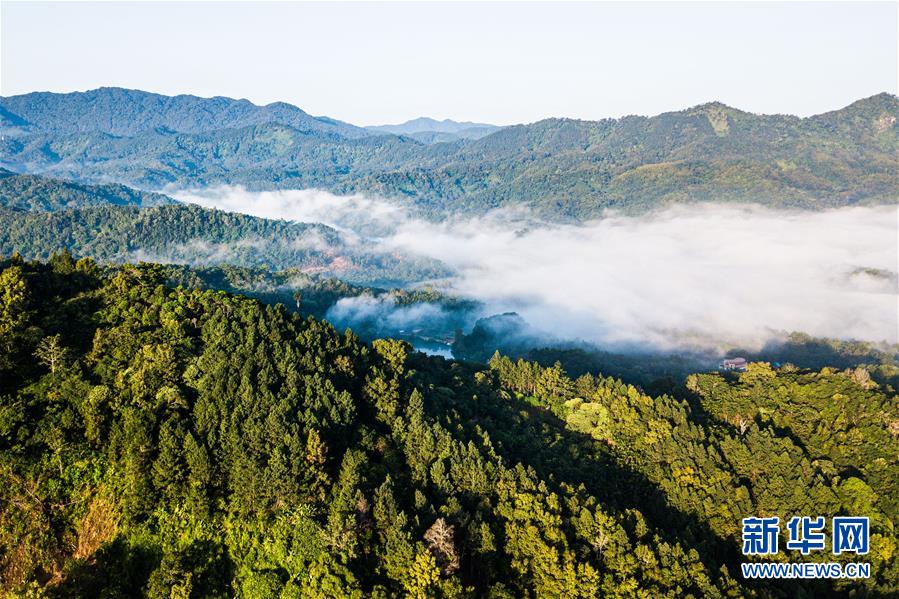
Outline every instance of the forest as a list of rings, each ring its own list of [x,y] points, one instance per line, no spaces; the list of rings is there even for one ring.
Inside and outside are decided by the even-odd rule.
[[[112,205],[146,207],[176,203],[172,199],[160,194],[139,191],[122,185],[113,184],[97,185],[88,185],[25,174],[19,174],[0,168],[0,206],[6,209],[18,211],[50,212],[67,209],[101,205]]]
[[[722,354],[700,349],[681,349],[677,351],[662,351],[649,345],[641,348],[609,348],[586,342],[548,338],[537,331],[516,313],[504,313],[476,319],[466,332],[458,331],[452,344],[453,355],[459,359],[486,363],[497,350],[514,359],[521,358],[548,367],[559,361],[571,376],[601,372],[645,388],[669,392],[681,387],[685,378],[692,373],[716,368]],[[899,347],[880,343],[814,337],[804,333],[794,332],[770,340],[761,348],[729,347],[725,354],[746,356],[752,361],[794,365],[802,368],[815,369],[827,366],[841,370],[862,367],[881,383],[899,388]]]
[[[61,197],[67,198],[58,209],[16,209],[16,205],[26,203],[21,194],[0,197],[0,256],[18,252],[29,258],[47,259],[56,249],[65,248],[77,255],[88,255],[104,262],[132,262],[147,261],[205,266],[230,265],[241,267],[264,267],[273,270],[292,268],[302,272],[336,276],[354,283],[392,286],[407,282],[448,275],[447,268],[435,260],[395,252],[388,254],[380,253],[364,244],[348,244],[339,232],[323,224],[266,219],[175,202],[166,198],[171,204],[153,205],[104,203],[98,196],[103,191],[101,186],[84,186],[91,204],[78,207],[66,207],[78,197],[67,190]],[[33,176],[28,191],[53,203],[52,195],[43,195],[43,189],[59,181]]]
[[[0,264],[0,588],[9,596],[52,597],[730,597],[895,596],[899,591],[899,410],[893,385],[866,367],[805,367],[756,361],[743,373],[696,372],[679,389],[659,394],[595,372],[569,376],[564,368],[495,354],[484,364],[422,355],[400,340],[362,341],[356,334],[280,305],[200,286],[172,285],[171,273],[156,265],[105,267],[63,251],[36,262],[14,255]],[[740,576],[740,519],[748,515],[868,515],[871,519],[870,580],[751,581]],[[801,556],[787,550],[773,559],[796,561]]]
[[[896,3],[790,2],[353,3],[311,2],[0,2],[0,599],[899,599],[899,97],[896,91]]]
[[[649,117],[634,116],[596,121],[556,118],[501,128],[481,138],[427,144],[407,136],[368,130],[331,119],[311,116],[294,106],[281,102],[259,107],[245,100],[161,95],[117,87],[66,94],[32,93],[0,98],[0,167],[93,183],[111,180],[141,189],[199,188],[220,184],[240,184],[252,189],[326,189],[339,194],[362,193],[399,200],[432,219],[454,214],[480,214],[499,207],[528,207],[547,220],[572,221],[596,218],[609,208],[638,214],[675,203],[712,201],[761,204],[781,208],[821,209],[860,204],[895,203],[899,104],[895,95],[883,92],[834,111],[805,118],[783,115],[757,115],[714,102]]]

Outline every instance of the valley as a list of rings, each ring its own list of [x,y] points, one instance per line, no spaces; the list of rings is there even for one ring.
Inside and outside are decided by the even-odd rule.
[[[896,189],[899,169],[899,100],[882,93],[818,116],[755,115],[714,102],[653,116],[588,121],[558,118],[509,127],[423,118],[392,126],[360,127],[284,104],[103,88],[85,92],[24,94],[0,100],[0,591],[34,597],[682,597],[892,596],[899,591],[899,460]],[[741,519],[750,514],[806,514],[865,514],[871,525],[870,577],[863,580],[749,580],[740,574]]]

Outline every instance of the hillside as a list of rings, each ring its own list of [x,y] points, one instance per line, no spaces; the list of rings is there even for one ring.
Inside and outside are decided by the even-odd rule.
[[[572,380],[560,369],[494,356],[488,368],[426,357],[399,341],[381,340],[368,345],[315,319],[302,320],[276,307],[220,292],[168,288],[152,264],[100,275],[92,262],[57,254],[47,263],[0,262],[0,307],[0,524],[0,589],[49,597],[148,596],[446,597],[747,596],[892,596],[899,590],[897,458],[895,391],[874,384],[864,371],[799,371],[754,364],[742,375],[698,374],[687,382],[695,397],[690,402],[648,394],[610,378],[587,375]],[[871,516],[870,580],[745,581],[739,574],[740,519],[747,514],[857,514]],[[783,550],[778,559],[802,559]]]
[[[11,210],[26,211],[44,211],[49,212],[66,209],[105,205],[145,207],[171,204],[176,201],[158,193],[143,192],[121,185],[114,184],[96,185],[88,185],[55,179],[13,173],[0,168],[0,207]]]
[[[453,202],[454,210],[521,203],[549,212],[574,216],[597,215],[602,208],[645,209],[680,201],[736,201],[815,209],[864,201],[895,202],[899,148],[899,101],[893,96],[882,94],[856,103],[840,111],[806,119],[786,116],[758,116],[714,103],[655,117],[634,117],[596,122],[556,119],[507,128],[485,138],[457,148],[438,148],[415,169],[376,176],[384,194],[393,189],[437,188],[432,194]]]
[[[459,141],[480,139],[495,132],[498,129],[489,125],[488,127],[474,127],[461,130],[455,133],[428,131],[424,131],[407,134],[408,137],[425,144],[446,143],[458,142]]]
[[[376,133],[386,133],[407,136],[427,144],[479,139],[497,131],[502,128],[494,125],[470,122],[459,122],[448,119],[438,120],[426,117],[421,117],[400,124],[372,126],[364,127],[369,131]]]
[[[385,125],[367,126],[366,129],[371,131],[391,133],[398,135],[405,135],[424,132],[447,133],[453,134],[461,132],[465,130],[474,128],[498,130],[500,127],[493,125],[483,123],[465,122],[460,122],[449,119],[439,120],[427,117],[421,117],[398,124],[392,125]]]
[[[114,180],[144,188],[193,187],[229,183],[256,189],[319,187],[339,193],[362,192],[403,199],[435,218],[458,212],[479,213],[501,206],[524,205],[555,221],[596,217],[609,207],[638,213],[679,201],[753,202],[770,206],[815,209],[864,203],[894,203],[899,182],[899,99],[886,93],[862,100],[838,111],[807,118],[778,115],[754,115],[715,102],[657,116],[598,121],[555,119],[504,128],[482,138],[436,143],[438,133],[424,133],[423,143],[410,137],[390,135],[359,136],[339,129],[314,127],[285,109],[219,110],[214,118],[196,119],[189,110],[171,123],[169,105],[180,106],[186,100],[133,92],[98,92],[107,107],[125,93],[126,114],[147,102],[147,107],[121,121],[105,115],[99,123],[89,102],[66,97],[64,119],[30,106],[44,107],[46,94],[4,98],[0,105],[38,129],[4,137],[0,151],[4,166],[15,170],[90,181]],[[63,120],[75,123],[71,128],[57,123]],[[239,101],[214,100],[228,106]]]
[[[325,225],[267,219],[180,203],[164,195],[139,191],[122,185],[89,185],[31,175],[20,175],[0,170],[0,256],[17,252],[28,259],[45,259],[55,252],[65,249],[77,256],[90,255],[101,261],[115,263],[145,261],[201,266],[225,265],[272,269],[291,269],[299,275],[308,274],[340,277],[352,282],[390,286],[446,275],[448,269],[436,261],[395,253],[387,254],[365,244],[347,243],[339,232]]]
[[[236,128],[269,123],[280,123],[301,131],[339,134],[346,137],[361,137],[367,135],[365,130],[333,119],[313,117],[295,106],[281,102],[258,106],[244,99],[238,100],[223,97],[203,98],[190,95],[169,96],[114,87],[105,87],[85,92],[61,93],[39,92],[0,98],[5,117],[14,124],[19,120],[29,122],[40,132],[61,135],[79,133],[99,132],[117,136],[132,136],[159,128],[186,133],[198,133],[228,128]]]
[[[279,252],[287,252],[295,265],[307,265],[312,260],[322,260],[322,252],[315,246],[339,245],[337,233],[323,226],[273,221],[201,208],[193,205],[173,205],[142,209],[132,207],[102,206],[45,213],[28,213],[16,211],[0,211],[0,253],[8,255],[16,251],[27,257],[45,258],[55,251],[66,248],[78,255],[91,254],[102,260],[117,261],[135,261],[153,256],[177,262],[182,260],[200,262],[231,259],[236,263],[258,260],[279,261]]]
[[[0,209],[0,256],[16,252],[29,259],[45,259],[58,250],[65,249],[78,256],[90,255],[99,260],[116,263],[150,261],[178,264],[260,266],[276,269],[295,268],[305,272],[339,276],[349,281],[390,285],[395,282],[446,275],[445,268],[434,262],[400,255],[370,252],[366,247],[347,246],[338,232],[324,225],[271,220],[181,204],[142,208],[127,206],[99,206],[46,213]]]
[[[111,178],[139,188],[161,188],[168,185],[195,187],[230,182],[261,189],[276,187],[289,188],[327,187],[387,168],[398,168],[424,146],[412,139],[393,136],[350,139],[336,135],[301,131],[283,124],[267,123],[248,127],[218,130],[199,134],[178,133],[167,129],[156,129],[131,137],[119,137],[101,132],[92,132],[57,135],[37,134],[19,138],[7,137],[0,142],[6,165],[47,176],[95,181]]]

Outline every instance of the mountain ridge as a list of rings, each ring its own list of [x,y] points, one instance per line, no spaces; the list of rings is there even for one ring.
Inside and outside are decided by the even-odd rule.
[[[141,191],[116,184],[91,185],[16,173],[0,168],[0,256],[16,252],[26,258],[46,258],[62,248],[78,255],[90,255],[106,263],[150,260],[174,264],[222,264],[283,269],[294,268],[307,272],[339,275],[348,281],[404,284],[412,279],[446,276],[448,271],[441,263],[398,252],[386,254],[368,246],[346,242],[342,234],[329,225],[260,217],[177,201],[165,195]]]
[[[144,207],[177,204],[176,200],[161,194],[136,190],[119,184],[87,185],[64,180],[41,177],[36,175],[21,174],[0,168],[0,208],[19,211],[31,211],[50,212],[67,209],[106,205]]]
[[[274,102],[261,106],[244,99],[235,99],[223,96],[205,98],[189,94],[181,94],[173,96],[117,87],[103,87],[83,92],[58,93],[52,92],[36,92],[0,98],[0,104],[4,109],[50,133],[63,133],[101,131],[115,135],[133,135],[157,126],[164,126],[178,132],[193,133],[270,122],[282,122],[298,129],[338,133],[346,137],[362,137],[369,134],[363,129],[334,119],[314,117],[297,107],[285,102]]]
[[[426,143],[432,143],[454,141],[461,139],[479,139],[502,128],[492,124],[469,122],[470,121],[461,122],[450,119],[439,120],[428,117],[420,117],[397,124],[366,126],[366,130],[376,133],[388,133],[396,135],[405,135]]]
[[[42,131],[6,136],[0,142],[0,165],[12,170],[94,182],[114,181],[145,189],[161,189],[169,185],[194,187],[237,183],[251,189],[323,188],[336,193],[369,193],[401,200],[436,218],[451,213],[478,214],[497,207],[523,205],[552,220],[579,220],[597,217],[610,208],[638,213],[672,203],[713,201],[761,203],[768,206],[815,209],[865,203],[896,203],[899,166],[899,98],[883,93],[855,102],[840,110],[803,118],[786,115],[756,115],[713,102],[651,117],[633,116],[595,121],[556,118],[505,127],[477,139],[440,140],[434,133],[425,138],[389,134],[348,137],[331,128],[294,127],[290,123],[230,121],[224,124],[243,126],[189,133],[177,131],[150,114],[145,121],[156,126],[129,137],[93,130],[61,134],[44,125]],[[0,105],[40,129],[40,120],[16,114],[5,98]]]
[[[486,127],[498,130],[507,127],[485,123],[439,119],[423,116],[395,124],[359,126],[326,116],[313,116],[296,106],[284,101],[276,101],[265,104],[256,104],[247,99],[219,95],[208,97],[186,94],[169,95],[132,88],[113,86],[103,86],[89,90],[68,92],[36,91],[0,97],[0,118],[17,119],[26,124],[31,124],[22,107],[29,108],[29,100],[37,98],[45,101],[52,98],[61,101],[84,98],[94,102],[103,95],[142,97],[155,100],[199,102],[212,106],[219,105],[242,106],[266,110],[295,112],[326,125],[330,124],[349,127],[359,136],[365,136],[364,131],[375,131],[402,134],[430,131],[446,133],[456,133],[464,129]],[[681,109],[664,111],[653,115],[630,114],[619,117],[609,117],[598,119],[585,119],[576,117],[550,116],[518,125],[531,125],[549,120],[569,120],[594,123],[639,118],[650,119],[667,115],[688,113],[714,109],[758,117],[778,117],[802,120],[814,119],[873,104],[879,104],[891,110],[897,109],[899,98],[896,94],[884,91],[852,102],[842,107],[806,116],[799,116],[789,113],[758,113],[737,108],[717,100],[713,100]],[[182,133],[197,132],[172,128]],[[234,128],[241,125],[232,124],[224,128]]]

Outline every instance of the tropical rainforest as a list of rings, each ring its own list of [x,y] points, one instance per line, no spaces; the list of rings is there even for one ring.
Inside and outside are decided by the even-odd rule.
[[[495,209],[522,210],[535,217],[509,235],[525,235],[529,226],[575,227],[612,209],[634,215],[708,201],[814,212],[896,202],[899,166],[899,99],[884,93],[813,118],[750,114],[715,102],[656,116],[586,121],[555,119],[508,127],[418,119],[404,125],[366,128],[308,114],[296,106],[104,88],[71,94],[33,93],[0,100],[0,597],[66,598],[621,597],[899,597],[899,346],[779,330],[765,346],[728,348],[749,361],[744,371],[718,370],[718,356],[685,344],[663,353],[650,345],[615,347],[540,337],[517,312],[492,313],[476,294],[455,294],[448,263],[330,221],[267,218],[180,202],[175,191],[227,185],[246,190],[322,190],[388,199],[432,237],[463,217],[474,223]],[[863,556],[825,554],[820,560],[871,563],[871,577],[857,580],[751,580],[741,573],[741,519],[750,516],[841,516],[870,517],[870,552]],[[857,262],[826,266],[826,281],[880,298],[897,274],[862,252]],[[423,353],[422,341],[442,346],[454,359]],[[781,551],[770,561],[809,561],[798,552]],[[460,236],[443,241],[452,256]],[[639,256],[612,256],[637,267]],[[539,275],[526,288],[539,291]]]
[[[806,369],[755,362],[744,373],[691,375],[681,395],[648,395],[639,388],[601,375],[568,376],[558,364],[548,367],[495,354],[486,365],[420,355],[402,341],[381,339],[368,344],[319,320],[227,292],[168,286],[165,270],[153,265],[106,268],[63,252],[42,263],[7,258],[0,266],[0,503],[0,586],[14,594],[55,597],[387,597],[818,596],[848,591],[884,597],[899,592],[899,539],[895,527],[899,513],[899,411],[892,386],[876,382],[866,369]],[[748,514],[860,514],[871,515],[870,580],[749,582],[738,574],[740,518]]]
[[[298,270],[308,273],[327,274],[358,283],[387,285],[407,283],[447,275],[447,268],[435,261],[416,256],[397,254],[384,255],[348,243],[339,232],[323,224],[266,219],[178,202],[165,195],[138,191],[122,185],[88,185],[39,176],[15,174],[0,171],[0,256],[18,252],[26,257],[47,259],[56,250],[64,248],[78,255],[88,255],[102,261],[121,262],[146,260],[169,263],[200,265],[224,265]]]

